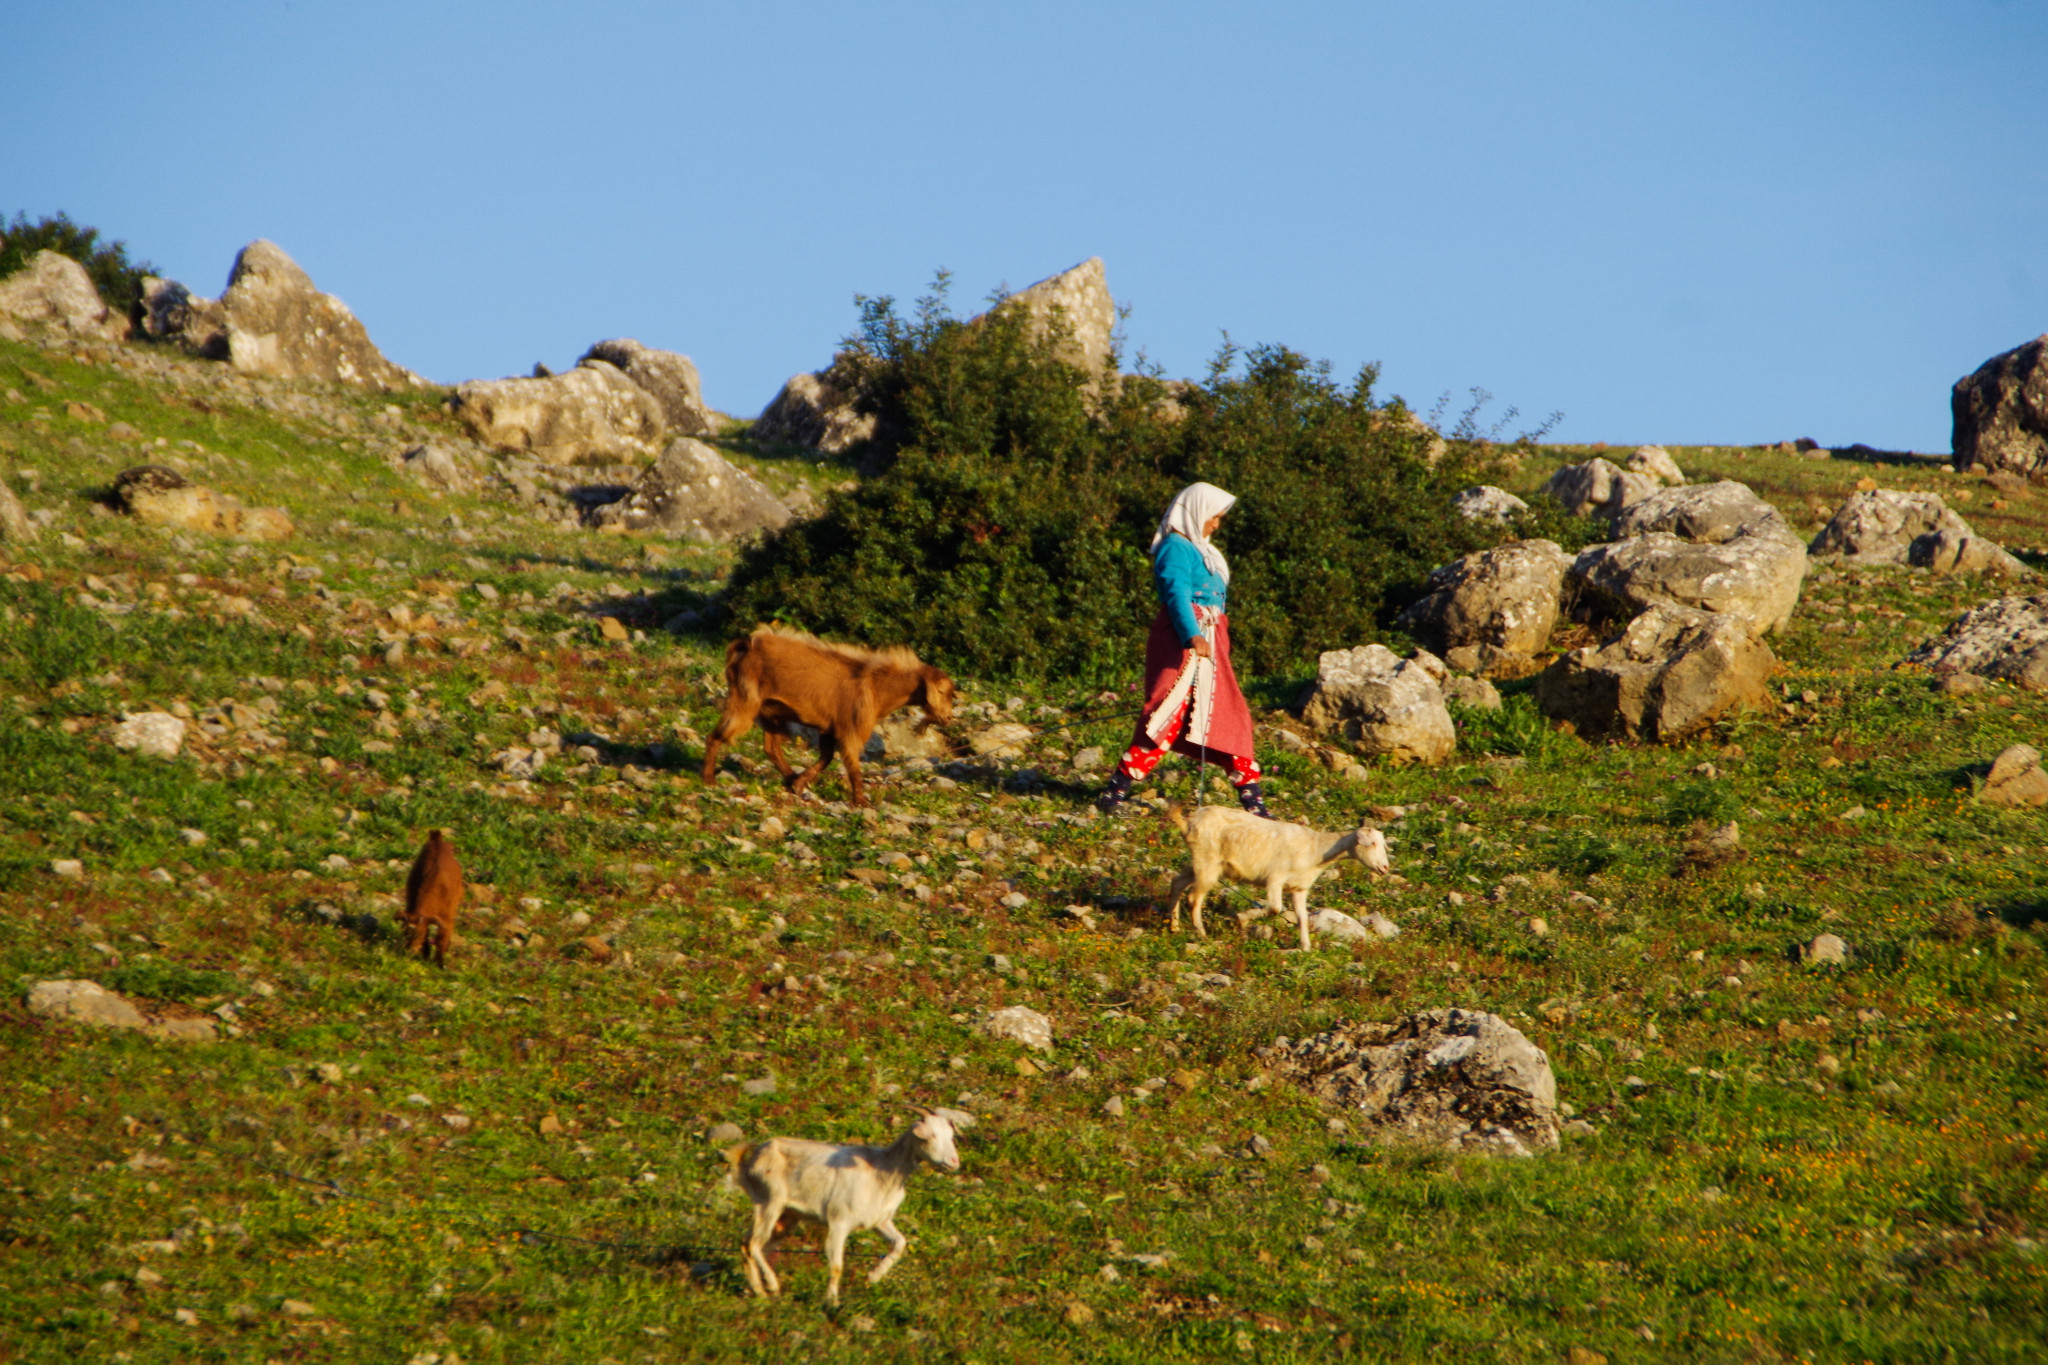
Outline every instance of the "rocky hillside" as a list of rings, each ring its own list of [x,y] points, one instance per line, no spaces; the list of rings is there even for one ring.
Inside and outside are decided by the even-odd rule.
[[[2039,491],[1845,452],[1670,449],[1677,484],[1628,485],[1568,449],[1501,492],[1528,499],[1565,464],[1620,538],[1509,573],[1478,562],[1446,574],[1425,628],[1440,652],[1348,650],[1294,712],[1295,678],[1253,681],[1276,808],[1327,830],[1384,829],[1395,875],[1332,874],[1317,885],[1318,948],[1291,952],[1246,889],[1219,896],[1206,942],[1167,933],[1162,897],[1182,852],[1162,820],[1094,817],[1087,798],[1129,730],[1132,696],[964,687],[960,720],[941,747],[896,730],[871,760],[877,807],[788,799],[750,738],[711,785],[693,772],[720,696],[721,636],[696,629],[731,557],[713,478],[771,523],[848,471],[697,432],[613,360],[595,359],[655,405],[661,437],[561,464],[557,441],[504,451],[442,390],[261,374],[165,340],[116,340],[90,318],[20,323],[0,351],[0,1146],[0,1303],[15,1358],[462,1360],[959,1359],[2026,1359],[2042,1345],[2041,899],[2044,702],[2025,660],[2038,587],[1911,548],[1956,518],[2037,566]],[[962,1117],[962,1174],[918,1176],[900,1218],[912,1249],[887,1281],[864,1283],[880,1243],[857,1234],[844,1308],[825,1312],[814,1234],[782,1253],[788,1303],[749,1300],[735,1252],[747,1216],[716,1149],[767,1134],[887,1141],[919,1104]],[[449,829],[471,886],[446,972],[404,957],[393,928],[409,861],[429,827]],[[1737,623],[1694,635],[1749,660],[1723,707],[1665,726],[1682,648],[1630,656],[1629,633],[1687,612]],[[1706,601],[1716,555],[1778,568],[1802,555],[1791,596]],[[1582,707],[1606,675],[1656,704],[1554,722],[1545,677]],[[1535,577],[1550,596],[1541,632],[1492,589]],[[1687,490],[1749,489],[1725,537]],[[1194,775],[1170,763],[1148,794],[1195,800]],[[1381,727],[1417,706],[1428,723],[1404,750]]]

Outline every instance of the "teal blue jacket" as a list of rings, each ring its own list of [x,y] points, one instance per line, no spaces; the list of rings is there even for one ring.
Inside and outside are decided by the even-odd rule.
[[[1173,533],[1167,535],[1154,554],[1153,565],[1155,584],[1162,605],[1172,621],[1184,647],[1191,647],[1200,632],[1193,608],[1198,605],[1209,606],[1221,611],[1226,609],[1227,582],[1209,570],[1199,550],[1183,536]]]

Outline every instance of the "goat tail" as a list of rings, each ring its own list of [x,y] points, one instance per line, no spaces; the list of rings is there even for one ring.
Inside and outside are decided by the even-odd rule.
[[[751,635],[730,641],[725,650],[725,677],[729,689],[733,686],[740,663],[750,649],[753,637]]]
[[[1164,810],[1164,815],[1168,822],[1185,835],[1188,828],[1188,822],[1184,806],[1177,800],[1167,801]]]

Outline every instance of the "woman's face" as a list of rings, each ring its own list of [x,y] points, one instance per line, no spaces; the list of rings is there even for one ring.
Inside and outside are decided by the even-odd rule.
[[[1214,535],[1225,515],[1219,512],[1206,520],[1202,528],[1202,536],[1206,539]]]

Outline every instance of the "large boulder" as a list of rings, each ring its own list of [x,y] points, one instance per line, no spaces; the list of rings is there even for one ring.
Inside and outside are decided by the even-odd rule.
[[[1872,488],[1852,494],[1810,543],[1811,555],[1838,554],[1880,563],[1903,564],[1910,562],[1910,548],[1917,539],[1946,529],[1969,537],[1971,527],[1936,494]]]
[[[1943,674],[1968,673],[1988,678],[2008,680],[2029,691],[2048,692],[2048,594],[2003,597],[1965,613],[1949,625],[1942,635],[1911,654],[1908,660]]]
[[[0,279],[0,317],[38,323],[85,335],[116,335],[125,329],[125,321],[109,311],[84,267],[72,258],[50,250],[40,250],[21,271]]]
[[[1571,722],[1580,733],[1590,735],[1620,733],[1631,739],[1672,742],[1694,734],[1735,709],[1763,705],[1776,658],[1742,618],[1680,606],[1656,605],[1641,613],[1615,638],[1568,653],[1537,677],[1535,695],[1540,708],[1552,718]]]
[[[873,438],[876,430],[876,416],[858,411],[858,389],[850,359],[842,357],[826,370],[792,376],[757,419],[751,433],[764,441],[796,445],[830,454],[840,454]]]
[[[1065,328],[1055,355],[1096,379],[1103,374],[1113,355],[1116,308],[1106,283],[1104,264],[1100,257],[1093,257],[1066,271],[1038,282],[1003,301],[997,309],[1019,309],[1027,315],[1027,331],[1036,338],[1043,338],[1058,326]]]
[[[1447,672],[1440,661],[1422,650],[1406,661],[1378,643],[1352,649],[1323,652],[1319,657],[1317,677],[1301,707],[1301,718],[1308,727],[1324,735],[1342,734],[1366,754],[1433,765],[1445,761],[1455,749],[1456,733],[1440,687]]]
[[[30,988],[26,1001],[30,1013],[49,1018],[74,1021],[98,1027],[118,1029],[144,1029],[148,1023],[145,1017],[126,999],[93,981],[80,979],[60,979],[38,982]]]
[[[1487,485],[1476,485],[1462,490],[1454,499],[1454,506],[1459,515],[1468,520],[1507,524],[1514,516],[1529,511],[1528,503],[1498,487]]]
[[[1727,482],[1663,490],[1622,511],[1615,519],[1616,541],[1586,547],[1574,561],[1567,579],[1580,601],[1614,615],[1631,616],[1653,605],[1668,604],[1739,616],[1755,634],[1771,630],[1790,617],[1797,602],[1807,563],[1805,546],[1780,513],[1739,483]]]
[[[1575,515],[1597,515],[1611,521],[1627,507],[1656,491],[1659,485],[1656,479],[1644,474],[1625,472],[1603,458],[1596,457],[1580,464],[1563,466],[1545,483],[1544,491]]]
[[[163,466],[145,465],[125,470],[114,479],[113,500],[119,509],[144,524],[254,541],[281,541],[289,538],[295,527],[281,508],[247,508],[235,497],[192,483],[176,471]]]
[[[221,303],[225,311],[228,359],[242,373],[292,379],[305,378],[348,383],[389,390],[418,385],[419,377],[387,360],[371,342],[363,325],[341,301],[317,290],[307,273],[274,243],[258,239],[239,252]]]
[[[1626,471],[1648,478],[1666,487],[1675,487],[1687,483],[1686,476],[1665,448],[1659,445],[1645,445],[1637,448],[1631,455],[1626,466]]]
[[[2048,333],[1989,360],[1952,388],[1952,459],[1957,470],[2009,471],[2029,478],[2048,469]]]
[[[142,334],[154,340],[173,344],[194,355],[211,360],[229,359],[226,309],[220,300],[196,296],[181,282],[151,276],[144,279],[141,324]]]
[[[709,445],[690,437],[678,437],[642,476],[625,498],[599,508],[594,515],[597,525],[633,531],[653,530],[721,542],[782,527],[792,519],[791,510],[750,475],[730,463]]]
[[[1537,539],[1513,542],[1467,555],[1432,572],[1426,595],[1402,612],[1401,623],[1438,650],[1468,645],[1489,645],[1507,651],[1531,656],[1546,647],[1557,616],[1562,580],[1572,561],[1558,545],[1550,540]]]
[[[2048,773],[2043,770],[2039,751],[2027,744],[2014,744],[2000,752],[1992,764],[1978,798],[1982,803],[2005,808],[2027,808],[2048,805]]]
[[[718,424],[704,399],[698,372],[690,358],[675,352],[648,347],[632,339],[615,339],[598,342],[587,351],[581,361],[601,361],[612,365],[656,399],[670,435],[694,436],[712,433]]]
[[[453,402],[456,414],[479,440],[502,449],[529,453],[546,462],[563,466],[585,460],[634,463],[656,454],[667,426],[660,402],[611,363],[591,359],[564,374],[538,378],[469,381],[457,387]]]
[[[2015,579],[2033,576],[2033,571],[2024,563],[1987,538],[1970,532],[1944,528],[1916,539],[1909,548],[1909,563],[1929,569],[1933,574],[1971,573],[1989,577]]]
[[[1546,1053],[1505,1020],[1486,1012],[1453,1008],[1425,1010],[1390,1024],[1352,1023],[1295,1042],[1283,1038],[1257,1053],[1262,1061],[1321,1100],[1341,1108],[1364,1133],[1382,1143],[1410,1143],[1462,1151],[1527,1157],[1559,1146],[1556,1081]]]

